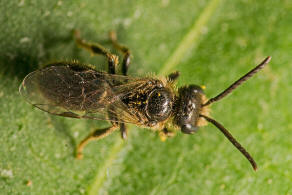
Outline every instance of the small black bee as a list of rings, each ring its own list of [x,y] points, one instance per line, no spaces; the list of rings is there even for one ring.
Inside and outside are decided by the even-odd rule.
[[[112,54],[99,44],[91,44],[81,39],[79,31],[75,31],[75,36],[76,42],[79,46],[88,50],[94,54],[100,54],[106,57],[108,61],[108,73],[95,70],[93,67],[75,62],[61,62],[51,64],[44,68],[35,71],[27,75],[24,79],[19,89],[20,93],[29,103],[42,110],[52,114],[66,117],[92,119],[97,120],[107,120],[111,122],[111,126],[104,129],[98,129],[89,134],[77,147],[77,158],[82,158],[82,151],[84,147],[89,141],[103,138],[119,128],[123,139],[127,138],[127,131],[125,123],[130,123],[142,127],[146,127],[158,132],[162,140],[172,136],[176,130],[180,130],[184,133],[191,134],[197,131],[199,127],[206,125],[209,122],[216,126],[229,140],[249,161],[256,171],[257,165],[251,156],[221,124],[209,117],[209,111],[208,106],[214,102],[218,101],[227,95],[262,68],[270,61],[271,57],[268,57],[257,66],[231,85],[221,93],[215,97],[207,100],[202,88],[196,85],[189,85],[176,89],[175,82],[179,76],[178,72],[172,73],[166,77],[162,78],[147,77],[143,78],[139,78],[127,76],[127,72],[130,62],[130,50],[117,42],[116,33],[110,32],[110,39],[115,48],[122,52],[123,56],[122,69],[122,75],[116,75],[116,67],[118,64],[118,57]]]

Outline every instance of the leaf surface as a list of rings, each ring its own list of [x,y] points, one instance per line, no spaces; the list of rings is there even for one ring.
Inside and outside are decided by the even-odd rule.
[[[289,104],[292,100],[291,54],[292,46],[291,24],[292,18],[292,7],[290,1],[254,1],[250,0],[234,1],[221,0],[149,1],[88,0],[84,1],[32,1],[21,0],[17,1],[1,0],[0,5],[0,123],[0,190],[2,194],[124,194],[292,194],[291,134],[292,130],[291,120],[292,110]],[[84,160],[75,160],[73,155],[76,145],[90,132],[97,128],[108,127],[108,122],[70,119],[50,115],[30,106],[18,93],[18,87],[26,74],[51,62],[66,60],[77,60],[81,62],[94,64],[99,70],[107,69],[105,58],[98,56],[93,56],[77,47],[73,40],[72,33],[74,29],[79,29],[83,38],[92,42],[97,42],[116,52],[108,42],[108,31],[113,30],[117,31],[119,41],[130,48],[133,56],[129,74],[137,76],[144,76],[150,73],[165,75],[177,69],[182,73],[177,86],[195,84],[208,86],[205,91],[208,97],[213,97],[269,55],[273,58],[266,68],[222,101],[212,105],[212,116],[223,124],[252,155],[258,163],[259,170],[254,172],[245,158],[211,125],[202,128],[194,135],[177,134],[174,138],[161,142],[156,134],[130,125],[128,141],[122,141],[118,132],[102,140],[90,143],[84,150]]]

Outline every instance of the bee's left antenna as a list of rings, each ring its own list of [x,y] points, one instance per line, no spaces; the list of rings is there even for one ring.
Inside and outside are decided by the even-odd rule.
[[[269,56],[258,65],[254,68],[239,79],[232,84],[226,89],[218,95],[217,96],[210,99],[205,103],[201,106],[206,106],[213,103],[214,102],[218,101],[223,98],[230,93],[244,82],[250,78],[256,73],[264,67],[271,59],[271,57]]]
[[[231,134],[225,127],[215,120],[204,115],[200,114],[200,117],[202,117],[206,119],[209,122],[216,126],[225,136],[241,153],[245,156],[252,166],[255,171],[257,170],[257,165],[253,158],[251,156],[245,149]]]

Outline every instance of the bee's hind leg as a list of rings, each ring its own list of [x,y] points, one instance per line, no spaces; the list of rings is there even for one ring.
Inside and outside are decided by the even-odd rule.
[[[81,38],[80,33],[80,31],[76,30],[75,29],[74,34],[75,40],[78,46],[79,46],[89,51],[94,54],[98,54],[102,55],[106,57],[108,62],[108,71],[110,74],[114,74],[116,73],[115,69],[118,64],[118,56],[115,55],[111,53],[105,48],[101,45],[96,43],[95,44],[91,43],[89,43]]]
[[[115,32],[113,31],[112,30],[109,34],[110,39],[114,47],[118,50],[123,54],[122,71],[122,73],[123,75],[127,75],[128,68],[130,63],[131,54],[129,48],[125,46],[120,44],[117,40],[117,36]]]
[[[83,155],[82,152],[84,148],[90,141],[95,140],[101,139],[107,136],[113,132],[119,127],[115,126],[111,126],[111,127],[103,129],[98,129],[89,134],[87,137],[80,142],[77,148],[76,154],[76,158],[78,159],[82,159]]]

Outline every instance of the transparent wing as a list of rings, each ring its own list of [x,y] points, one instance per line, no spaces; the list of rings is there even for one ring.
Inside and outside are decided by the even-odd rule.
[[[74,64],[67,63],[67,64],[62,63],[61,65],[55,66],[50,66],[33,72],[27,75],[23,81],[19,90],[22,96],[31,104],[46,112],[56,115],[77,118],[86,118],[100,120],[108,120],[128,123],[141,124],[141,120],[133,110],[130,110],[126,104],[122,102],[120,98],[126,95],[135,89],[143,87],[150,79],[148,78],[137,78],[119,75],[113,75],[97,71],[88,67],[81,67]]]

